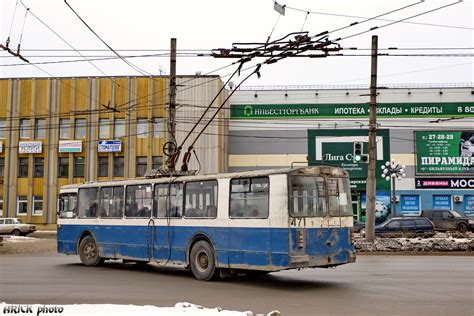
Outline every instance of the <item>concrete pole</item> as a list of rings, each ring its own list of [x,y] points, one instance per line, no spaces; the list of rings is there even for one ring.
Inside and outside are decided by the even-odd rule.
[[[375,34],[372,38],[371,71],[370,98],[369,134],[369,160],[367,181],[366,190],[366,241],[373,241],[375,238],[375,232],[374,228],[375,224],[375,205],[376,183],[375,171],[376,163],[376,130],[377,126],[376,119],[376,112],[377,108],[376,104],[377,88],[377,54],[378,38]]]
[[[176,112],[176,38],[171,38],[170,61],[170,75],[169,94],[169,98],[170,104],[169,102],[168,123],[168,134],[167,141],[175,142],[175,130],[176,122],[175,124]]]

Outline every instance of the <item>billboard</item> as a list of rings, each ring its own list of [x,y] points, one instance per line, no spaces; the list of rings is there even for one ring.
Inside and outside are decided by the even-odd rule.
[[[82,152],[82,141],[78,140],[66,140],[62,141],[59,141],[59,152],[62,153],[78,153]]]
[[[98,141],[98,152],[121,152],[121,141],[119,140],[100,140],[102,141]]]
[[[18,153],[21,154],[25,154],[34,153],[32,154],[38,153],[42,153],[42,142],[40,141],[20,141],[18,145]]]
[[[419,131],[415,132],[416,155],[416,174],[461,174],[472,173],[474,176],[474,130],[469,131]]]

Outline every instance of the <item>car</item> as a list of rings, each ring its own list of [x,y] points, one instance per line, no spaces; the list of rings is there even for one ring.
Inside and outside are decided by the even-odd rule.
[[[447,209],[437,209],[435,210],[423,210],[421,215],[430,219],[435,225],[435,230],[440,231],[456,231],[460,233],[465,233],[469,230],[470,226],[468,217],[456,211]]]
[[[21,219],[15,218],[0,218],[0,234],[10,234],[16,236],[22,236],[20,235],[26,236],[27,234],[35,232],[36,230],[35,226],[30,224],[25,224]]]
[[[353,223],[353,228],[352,226],[351,231],[355,233],[359,233],[361,229],[363,229],[365,227],[365,223],[363,222],[357,221],[359,220],[354,220]]]
[[[472,232],[474,232],[474,214],[470,214],[469,216],[468,214],[469,230]]]
[[[422,217],[395,217],[387,220],[380,224],[375,226],[375,236],[380,237],[431,237],[435,235],[434,225],[428,218]],[[361,236],[365,238],[366,232],[366,228],[363,228],[360,232]]]

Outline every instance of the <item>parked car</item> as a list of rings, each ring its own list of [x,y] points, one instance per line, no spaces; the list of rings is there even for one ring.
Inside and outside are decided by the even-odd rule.
[[[357,233],[359,233],[361,229],[363,229],[365,227],[365,223],[363,222],[357,221],[359,220],[354,220],[353,223],[353,227],[351,228],[352,232]]]
[[[17,218],[0,218],[0,234],[9,234],[17,236],[23,235],[25,236],[30,233],[34,232],[36,230],[35,226],[30,224],[26,224],[21,220]]]
[[[435,230],[440,231],[457,231],[461,233],[465,233],[469,230],[470,226],[469,222],[469,218],[463,214],[453,210],[422,210],[421,216],[429,218],[433,222],[435,226]]]
[[[431,237],[435,235],[434,225],[428,218],[420,217],[394,217],[396,218],[391,218],[380,224],[375,226],[375,235],[378,237]],[[363,228],[360,232],[361,236],[365,237],[366,232],[366,228]]]
[[[474,232],[474,214],[472,214],[468,216],[469,226],[471,227],[469,227],[471,232]]]

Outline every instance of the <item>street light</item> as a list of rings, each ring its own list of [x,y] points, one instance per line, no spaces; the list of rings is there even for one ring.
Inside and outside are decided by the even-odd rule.
[[[404,174],[405,169],[405,165],[401,165],[400,161],[390,160],[392,161],[388,161],[383,165],[381,166],[382,172],[382,173],[381,177],[388,181],[392,180],[392,195],[391,199],[393,208],[392,207],[393,213],[395,213],[395,204],[397,201],[396,194],[396,190],[395,179],[399,180],[406,176],[405,172]]]

